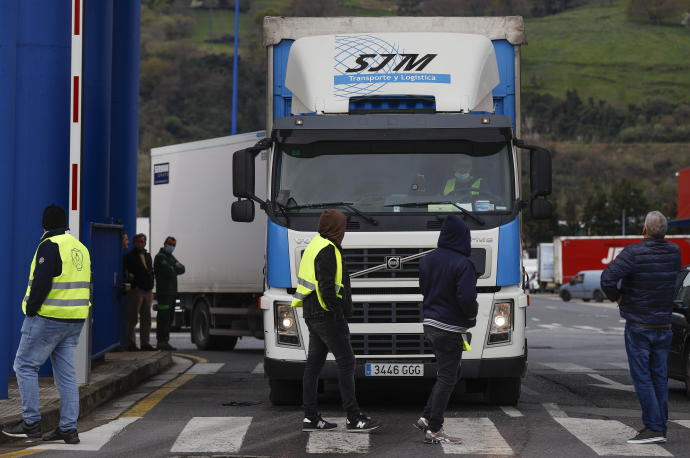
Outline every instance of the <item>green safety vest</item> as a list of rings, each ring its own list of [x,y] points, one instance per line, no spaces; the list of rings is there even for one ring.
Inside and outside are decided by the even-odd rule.
[[[91,269],[90,256],[86,247],[70,234],[62,234],[47,238],[40,243],[49,240],[58,245],[60,257],[62,262],[62,274],[52,279],[52,287],[40,308],[38,314],[45,317],[64,319],[84,319],[88,317],[91,292]],[[22,305],[22,310],[26,315],[26,306],[31,290],[36,261],[36,253],[31,264],[29,282]]]
[[[455,189],[457,179],[454,177],[449,179],[446,183],[443,194],[444,196],[452,193]],[[477,191],[471,191],[471,195],[475,196],[480,194],[478,191],[480,188],[482,178],[478,178],[472,183],[471,188],[477,189]]]
[[[302,307],[304,299],[313,292],[316,291],[319,302],[322,308],[327,311],[329,310],[322,297],[322,295],[318,287],[318,282],[316,278],[315,263],[315,259],[319,252],[330,244],[334,246],[336,257],[336,269],[335,280],[336,297],[342,298],[340,292],[343,288],[342,273],[342,255],[333,242],[317,234],[310,242],[304,252],[300,264],[298,279],[298,286],[293,298],[291,307]]]

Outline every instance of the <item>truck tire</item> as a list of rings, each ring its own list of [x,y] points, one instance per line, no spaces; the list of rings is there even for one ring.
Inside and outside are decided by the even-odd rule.
[[[205,301],[201,300],[195,306],[193,310],[191,327],[192,339],[199,350],[213,350],[218,345],[217,339],[210,335],[211,321],[211,316],[209,308]]]
[[[515,406],[519,400],[521,392],[521,377],[510,377],[508,378],[497,378],[489,379],[487,385],[485,393],[485,398],[488,403],[492,405]]]
[[[291,380],[269,379],[270,394],[269,397],[272,405],[276,406],[287,405],[302,405],[302,384],[301,380]]]
[[[600,303],[604,301],[604,295],[601,290],[596,290],[593,295],[593,297],[594,301]]]
[[[564,290],[560,292],[560,296],[562,300],[566,302],[570,301],[571,297],[571,294],[566,290]]]

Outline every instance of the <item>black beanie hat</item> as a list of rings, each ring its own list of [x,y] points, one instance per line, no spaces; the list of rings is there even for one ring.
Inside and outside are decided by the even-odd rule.
[[[63,228],[67,226],[66,215],[64,209],[61,207],[53,204],[45,208],[42,220],[43,228],[48,231],[60,228]]]

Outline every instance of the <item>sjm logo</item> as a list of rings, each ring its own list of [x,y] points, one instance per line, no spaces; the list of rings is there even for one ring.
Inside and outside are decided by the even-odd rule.
[[[368,68],[369,73],[379,71],[386,67],[396,57],[403,57],[392,70],[393,72],[401,71],[422,71],[438,54],[427,54],[420,58],[418,54],[360,54],[355,61],[358,66],[346,69],[347,73],[361,72]],[[378,56],[383,58],[380,62],[374,61]]]

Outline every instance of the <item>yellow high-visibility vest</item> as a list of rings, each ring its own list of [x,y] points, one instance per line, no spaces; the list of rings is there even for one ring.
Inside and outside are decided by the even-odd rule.
[[[304,252],[301,261],[298,276],[298,286],[293,298],[291,307],[302,307],[304,299],[310,294],[315,291],[319,302],[322,308],[327,311],[329,310],[322,297],[321,292],[318,287],[318,282],[316,278],[315,261],[316,257],[320,251],[330,245],[334,246],[336,258],[336,272],[334,282],[335,282],[336,296],[342,298],[341,291],[343,287],[342,274],[342,255],[333,242],[318,235],[310,241]]]
[[[444,190],[443,195],[447,195],[453,192],[455,189],[457,179],[454,177],[447,180]],[[479,195],[479,190],[481,183],[482,178],[478,178],[472,183],[471,188],[478,190],[476,191],[471,191],[470,194],[474,196]]]
[[[88,317],[91,293],[91,266],[89,252],[85,246],[70,234],[62,234],[47,238],[40,243],[44,243],[47,239],[58,245],[62,266],[62,274],[52,279],[52,288],[43,302],[38,314],[45,317],[65,319],[84,319]],[[26,306],[31,290],[36,262],[37,249],[31,264],[29,282],[22,304],[22,310],[26,315]]]

